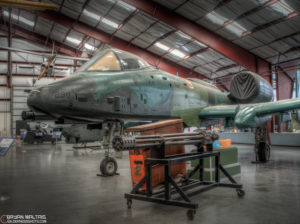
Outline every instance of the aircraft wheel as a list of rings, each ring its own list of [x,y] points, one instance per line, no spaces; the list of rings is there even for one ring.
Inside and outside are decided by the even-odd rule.
[[[236,190],[238,197],[243,197],[245,194],[245,192],[241,189],[236,189]]]
[[[187,217],[190,219],[188,220],[193,220],[196,213],[196,210],[194,209],[189,209],[187,212]]]
[[[118,168],[117,163],[115,159],[111,157],[106,157],[101,161],[100,168],[100,172],[101,172],[103,176],[111,176],[116,174],[117,168]]]
[[[258,160],[261,162],[267,162],[269,160],[270,154],[270,147],[268,143],[264,142],[260,142],[258,146]]]

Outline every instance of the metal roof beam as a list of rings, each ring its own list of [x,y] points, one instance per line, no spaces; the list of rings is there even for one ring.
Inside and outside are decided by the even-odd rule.
[[[280,18],[276,20],[260,25],[251,30],[245,31],[242,35],[243,37],[248,35],[265,29],[269,27],[273,26],[289,19],[299,15],[299,13],[298,12],[294,12],[282,18]]]
[[[203,15],[198,18],[194,20],[197,21],[203,18],[212,12],[231,2],[233,0],[223,0],[219,2],[214,8],[209,11],[204,15]]]
[[[270,0],[264,4],[254,8],[236,17],[225,22],[224,21],[224,26],[220,28],[220,29],[227,25],[228,25],[233,22],[244,18],[248,16],[258,12],[263,9],[270,6],[271,5],[277,2],[279,0]]]
[[[280,70],[284,75],[290,79],[290,81],[292,81],[293,83],[294,80],[281,66],[277,65],[276,67],[275,65],[275,70],[278,70],[276,71]]]
[[[55,22],[68,28],[70,28],[78,32],[91,37],[99,41],[107,44],[115,48],[122,50],[127,51],[139,56],[144,59],[150,64],[160,69],[165,70],[173,74],[179,73],[179,75],[183,77],[187,77],[206,78],[205,76],[201,74],[179,65],[169,60],[160,57],[151,52],[139,47],[119,38],[115,37],[112,38],[111,35],[79,21],[77,21],[67,16],[62,14],[49,11],[45,11],[43,12],[35,12],[40,16],[47,19]]]
[[[21,38],[23,38],[39,44],[44,45],[46,44],[47,47],[51,48],[53,47],[52,43],[48,42],[47,43],[47,38],[38,34],[35,33],[24,29],[18,26],[14,25],[12,29],[12,34]],[[61,52],[61,53],[75,57],[76,55],[76,50],[66,45],[61,43],[55,42],[55,46],[54,47],[57,52]],[[8,28],[6,25],[0,24],[0,30],[2,30],[8,32]]]
[[[149,14],[154,17],[159,19],[164,22],[189,35],[193,38],[197,40],[220,53],[253,72],[262,72],[260,68],[264,68],[269,67],[269,63],[250,52],[244,49],[207,29],[196,23],[189,20],[182,16],[178,14],[173,12],[169,9],[152,1],[148,0],[141,1],[139,0],[121,0]]]
[[[40,66],[43,63],[39,62],[33,62],[17,61],[12,61],[12,64],[21,65],[32,65],[33,68],[36,65]],[[74,67],[74,65],[72,64],[67,64],[55,63],[55,66],[66,67]],[[7,60],[0,60],[0,63],[7,63]],[[80,65],[77,65],[77,67],[80,67]]]
[[[230,69],[236,67],[241,66],[237,64],[230,64],[232,65],[225,66],[220,68],[215,71],[216,72],[218,72]]]

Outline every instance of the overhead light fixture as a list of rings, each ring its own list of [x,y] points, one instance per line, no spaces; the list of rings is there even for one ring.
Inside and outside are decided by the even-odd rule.
[[[103,17],[102,20],[103,23],[107,25],[116,29],[119,27],[119,24],[116,23],[110,20]]]
[[[12,16],[12,19],[18,21],[22,23],[30,26],[34,26],[34,22],[25,18],[21,16],[18,16],[14,14],[10,15]],[[6,17],[9,17],[9,12],[7,11],[3,11],[3,15]]]
[[[227,20],[228,19],[224,17],[214,11],[211,12],[204,17],[213,23],[219,25],[223,25]]]
[[[95,49],[95,47],[87,43],[85,43],[84,46],[87,50],[94,51]]]
[[[165,45],[160,43],[161,42],[156,42],[154,45],[159,48],[165,51],[167,51],[171,49],[169,47]]]
[[[129,11],[133,11],[137,9],[136,8],[122,1],[118,1],[118,5],[125,9]]]
[[[34,26],[34,22],[29,20],[25,18],[20,16],[19,18],[19,22],[21,22],[25,24],[30,26]]]
[[[282,0],[280,1],[279,1],[269,6],[271,8],[278,13],[284,16],[288,16],[290,14],[294,12],[294,10],[286,1]]]
[[[79,45],[81,42],[82,41],[68,36],[66,39],[68,41],[77,45]]]
[[[243,36],[241,35],[247,31],[243,26],[242,26],[238,23],[237,22],[233,22],[229,24],[224,28],[235,34],[238,36]]]
[[[188,35],[180,31],[175,32],[182,38],[186,40],[190,40],[193,38]]]
[[[184,53],[176,49],[175,49],[170,52],[171,54],[180,58],[185,58],[186,56]]]
[[[109,26],[115,28],[115,29],[119,27],[119,24],[116,23],[106,18],[100,16],[92,12],[85,9],[83,10],[83,14],[89,17],[94,19],[95,20],[100,21]]]
[[[85,9],[83,10],[83,14],[92,18],[98,21],[99,21],[101,17],[98,15]]]

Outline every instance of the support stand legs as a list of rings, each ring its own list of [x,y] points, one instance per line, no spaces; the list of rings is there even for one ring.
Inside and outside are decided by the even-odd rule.
[[[188,208],[187,215],[188,219],[193,219],[199,204],[191,202],[189,197],[193,195],[199,194],[219,186],[220,187],[224,187],[235,188],[238,196],[241,197],[246,193],[242,189],[242,185],[237,183],[232,177],[224,168],[220,163],[220,152],[204,152],[200,148],[197,153],[193,153],[173,156],[168,158],[158,159],[152,158],[146,159],[146,175],[134,188],[130,193],[124,195],[127,200],[127,205],[130,209],[132,204],[132,199],[158,203],[167,205],[180,206],[178,207]],[[186,176],[184,180],[178,183],[171,177],[171,165],[177,163],[192,160],[195,159],[199,160],[199,164],[197,165],[191,173]],[[152,165],[159,164],[164,165],[165,177],[164,188],[157,191],[153,191],[152,186]],[[215,181],[203,181],[203,159],[206,157],[215,157]],[[227,177],[230,183],[220,183],[220,170]],[[199,180],[190,180],[190,177],[197,172],[199,172]],[[146,182],[146,192],[139,190]],[[193,189],[193,191],[189,190]]]

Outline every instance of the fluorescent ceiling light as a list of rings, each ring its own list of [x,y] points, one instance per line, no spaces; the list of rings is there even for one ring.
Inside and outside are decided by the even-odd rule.
[[[91,45],[87,43],[85,43],[84,46],[87,50],[94,51],[95,49],[96,48]]]
[[[14,14],[12,14],[12,19],[18,21],[22,23],[30,26],[34,26],[34,22],[25,18],[21,16],[18,16]],[[5,17],[9,17],[9,12],[7,11],[3,11],[3,13]]]
[[[3,11],[3,13],[5,17],[9,17],[9,12],[7,11]],[[12,14],[12,19],[17,20],[18,20],[18,16],[14,14]]]
[[[115,28],[115,29],[119,27],[119,24],[116,23],[110,20],[100,16],[96,14],[85,9],[83,10],[83,14],[87,15],[85,16],[89,16],[89,17],[94,19],[95,20],[100,21],[109,26]]]
[[[156,42],[154,45],[159,48],[165,51],[168,51],[170,48],[169,47],[165,45],[160,43],[161,42]]]
[[[175,49],[170,52],[171,54],[176,56],[180,58],[184,58],[186,55],[182,52],[176,49]]]
[[[224,28],[235,34],[238,36],[242,36],[243,33],[247,31],[245,28],[238,23],[237,22],[233,22],[231,23]]]
[[[84,14],[94,19],[99,21],[101,17],[98,15],[85,9],[83,10],[83,14]]]
[[[243,36],[241,35],[247,31],[247,30],[237,22],[230,20],[229,20],[221,15],[213,11],[206,16],[208,20],[209,20],[213,23],[220,25],[225,26],[225,30],[226,29],[232,33],[238,36]]]
[[[222,16],[214,11],[210,13],[205,16],[208,20],[215,24],[219,25],[223,25],[228,19]]]
[[[66,39],[68,41],[77,45],[79,45],[81,42],[82,41],[68,36]]]
[[[204,48],[208,47],[204,44],[196,40],[194,40],[194,43],[203,48]]]
[[[30,26],[34,26],[34,22],[29,20],[25,18],[20,16],[19,18],[19,22],[21,22]]]
[[[137,9],[136,8],[122,1],[118,1],[118,5],[125,9],[129,11],[133,11]]]
[[[186,34],[182,32],[178,31],[176,33],[182,38],[187,40],[191,40],[192,38]]]
[[[290,14],[294,12],[294,11],[284,0],[280,0],[282,1],[279,1],[274,4],[270,5],[270,9],[271,8],[278,13],[284,16],[288,16]]]
[[[102,22],[111,27],[116,28],[114,29],[118,28],[119,24],[116,23],[110,20],[103,17],[102,20]]]

